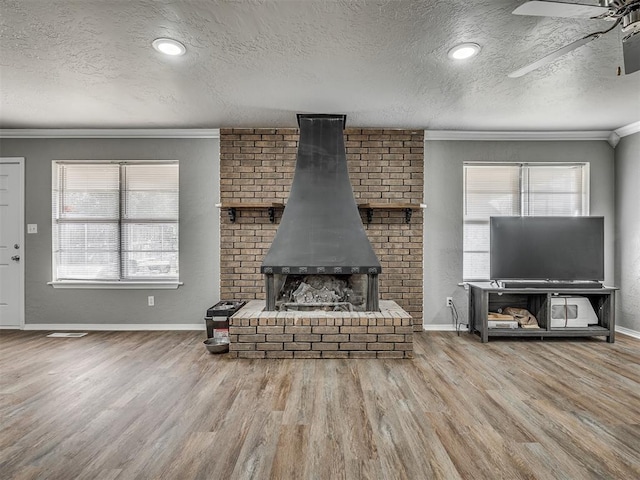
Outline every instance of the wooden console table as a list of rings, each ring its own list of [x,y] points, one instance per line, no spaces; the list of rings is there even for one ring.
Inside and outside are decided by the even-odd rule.
[[[615,294],[616,288],[611,287],[593,288],[554,288],[553,286],[537,288],[504,288],[489,282],[469,283],[469,305],[468,309],[469,331],[479,335],[483,343],[488,341],[490,337],[506,336],[529,337],[570,337],[605,336],[610,344],[615,341]],[[551,322],[550,299],[558,296],[575,296],[586,297],[592,305],[598,319],[598,324],[585,327],[551,328]],[[536,316],[540,328],[535,329],[521,328],[512,329],[508,328],[488,328],[488,313],[508,306],[524,308]]]

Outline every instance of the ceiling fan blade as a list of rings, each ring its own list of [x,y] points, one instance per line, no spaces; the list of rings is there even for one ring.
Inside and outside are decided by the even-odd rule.
[[[628,37],[623,40],[623,52],[625,75],[630,74],[640,70],[640,33],[637,33],[629,37]]]
[[[589,35],[571,43],[530,64],[515,71],[509,74],[508,77],[513,78],[518,78],[536,69],[551,63],[562,56],[594,40],[601,35],[597,33]]]
[[[608,8],[604,7],[561,2],[539,1],[528,1],[514,10],[512,13],[518,15],[544,16],[555,17],[582,18],[590,18],[599,16],[608,12]]]

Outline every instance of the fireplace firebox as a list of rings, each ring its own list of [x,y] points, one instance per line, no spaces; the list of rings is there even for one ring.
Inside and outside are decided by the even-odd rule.
[[[298,274],[265,274],[266,282],[267,310],[293,311],[323,310],[328,311],[378,311],[378,274],[342,274],[338,273],[329,275],[321,274],[304,275]]]

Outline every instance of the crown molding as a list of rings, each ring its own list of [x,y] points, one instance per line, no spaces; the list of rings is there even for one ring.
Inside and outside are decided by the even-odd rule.
[[[640,121],[638,121],[625,126],[619,128],[614,131],[614,133],[620,137],[624,137],[632,134],[640,132]]]
[[[0,129],[0,138],[117,138],[119,139],[126,138],[219,138],[220,134],[218,129]]]
[[[586,141],[591,140],[608,141],[612,131],[501,131],[468,131],[446,130],[425,130],[424,135],[425,141],[445,140],[462,141]]]
[[[424,130],[424,140],[436,141],[440,140],[451,141],[574,141],[603,140],[611,142],[611,138],[628,136],[635,133],[640,132],[640,120],[612,131],[472,131],[450,130]],[[0,129],[0,138],[220,138],[220,129],[122,129]]]

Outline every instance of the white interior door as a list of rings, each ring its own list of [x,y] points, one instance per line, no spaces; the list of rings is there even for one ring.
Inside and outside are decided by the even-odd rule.
[[[0,328],[23,328],[24,324],[24,209],[24,158],[0,158]]]

